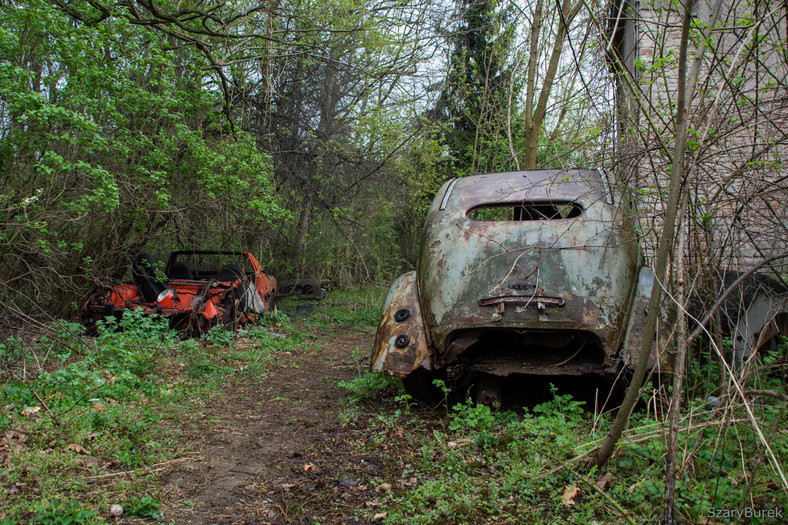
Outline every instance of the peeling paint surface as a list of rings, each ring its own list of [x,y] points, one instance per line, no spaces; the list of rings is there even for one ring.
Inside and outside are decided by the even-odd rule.
[[[81,308],[83,320],[89,331],[94,331],[96,322],[104,316],[120,317],[126,309],[138,309],[147,314],[157,314],[169,320],[170,326],[188,336],[198,337],[215,326],[220,325],[233,329],[241,325],[257,320],[260,315],[274,307],[277,289],[275,277],[266,274],[254,256],[247,252],[193,250],[172,252],[161,276],[152,271],[150,261],[142,264],[142,255],[132,262],[133,283],[121,284],[99,290],[90,296]],[[185,263],[191,258],[202,258],[220,260],[231,264],[199,269]]]
[[[645,290],[637,285],[642,261],[629,210],[608,186],[604,174],[595,170],[536,170],[532,171],[489,174],[453,179],[438,191],[426,218],[417,270],[399,279],[392,287],[378,333],[372,370],[401,375],[422,365],[441,367],[460,361],[479,373],[498,375],[517,373],[581,375],[587,373],[614,373],[621,365],[620,353],[624,343],[636,294]],[[412,358],[402,349],[393,349],[390,338],[396,325],[391,322],[392,311],[405,305],[419,305],[418,326],[408,326],[409,333],[422,334],[417,345],[407,347],[415,352]]]
[[[415,272],[410,272],[403,275],[394,282],[387,296],[376,337],[371,367],[372,371],[403,377],[419,367],[431,369],[429,346],[422,320],[422,313],[417,293]]]

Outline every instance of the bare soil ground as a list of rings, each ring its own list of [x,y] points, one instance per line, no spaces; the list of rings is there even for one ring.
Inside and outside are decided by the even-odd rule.
[[[358,522],[354,514],[358,508],[368,509],[369,520],[373,519],[377,502],[375,490],[368,482],[380,472],[382,458],[357,455],[353,425],[340,424],[341,401],[348,392],[337,385],[338,381],[351,379],[357,374],[359,364],[351,354],[354,349],[362,349],[367,356],[374,334],[344,329],[332,333],[321,330],[322,350],[297,350],[289,359],[271,367],[267,376],[238,379],[227,383],[222,393],[198,404],[193,413],[171,425],[179,440],[195,453],[192,459],[172,462],[162,474],[164,489],[164,519],[169,522],[194,524],[321,523]]]

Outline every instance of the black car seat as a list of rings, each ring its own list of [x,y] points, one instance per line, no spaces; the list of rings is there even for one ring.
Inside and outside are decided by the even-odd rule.
[[[143,252],[132,260],[132,275],[133,281],[146,302],[155,302],[158,296],[164,289],[164,285],[156,280],[156,275],[153,269],[153,265],[156,259]]]
[[[216,281],[223,282],[229,282],[234,281],[238,279],[243,279],[245,276],[243,269],[240,265],[236,264],[227,264],[220,270]]]
[[[170,279],[194,280],[193,274],[189,266],[184,262],[175,262],[170,269],[169,276]]]

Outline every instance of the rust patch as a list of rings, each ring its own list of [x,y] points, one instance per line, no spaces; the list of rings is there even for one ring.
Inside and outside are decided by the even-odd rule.
[[[595,170],[537,170],[521,172],[495,173],[454,179],[438,192],[426,219],[416,273],[405,274],[392,285],[377,335],[371,370],[405,377],[418,368],[438,370],[456,363],[476,373],[497,376],[516,374],[560,375],[615,374],[627,359],[626,348],[638,338],[638,313],[646,289],[637,285],[643,259],[624,199],[613,198],[604,174]],[[393,316],[402,308],[419,313],[397,323]]]
[[[416,287],[415,272],[410,272],[400,277],[393,285],[387,297],[375,341],[371,367],[372,372],[379,372],[400,377],[404,377],[418,368],[431,369],[430,354]]]

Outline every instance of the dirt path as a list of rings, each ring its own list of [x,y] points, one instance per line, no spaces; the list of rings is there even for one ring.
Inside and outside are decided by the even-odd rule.
[[[237,523],[312,523],[315,517],[322,522],[343,523],[357,505],[374,504],[374,493],[360,482],[354,470],[361,469],[374,475],[377,460],[351,457],[349,429],[339,424],[340,402],[348,393],[336,383],[354,377],[359,368],[351,352],[358,347],[366,353],[371,346],[373,334],[349,330],[332,333],[320,333],[323,350],[299,350],[289,359],[269,368],[269,375],[228,382],[223,393],[204,403],[191,419],[179,422],[180,441],[192,444],[196,459],[173,463],[163,475],[165,499],[163,510],[167,521],[192,524]]]

